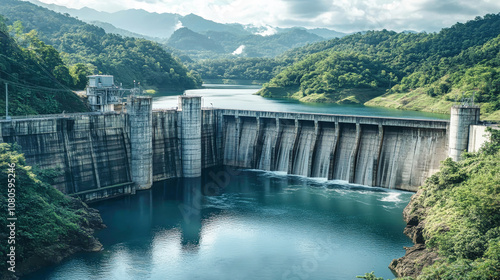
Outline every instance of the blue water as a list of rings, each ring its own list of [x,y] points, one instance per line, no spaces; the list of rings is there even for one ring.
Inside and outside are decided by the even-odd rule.
[[[369,107],[361,105],[344,105],[321,103],[304,103],[293,100],[285,99],[277,99],[265,98],[254,94],[262,87],[257,85],[235,85],[205,84],[203,89],[189,90],[185,93],[189,95],[199,95],[203,96],[204,107],[251,110],[292,112],[317,113],[372,116],[421,119],[449,119],[449,115],[411,111],[398,110],[379,107]],[[172,93],[159,93],[154,95],[153,100],[153,108],[158,109],[175,108],[177,105],[177,96],[183,92],[176,92]]]
[[[375,270],[377,277],[394,278],[388,266],[392,259],[402,257],[405,252],[402,246],[411,246],[411,241],[402,233],[405,226],[401,213],[409,201],[412,193],[349,184],[345,182],[313,179],[273,172],[246,170],[213,169],[204,171],[204,177],[194,180],[174,179],[156,183],[151,190],[141,191],[134,195],[110,200],[90,205],[100,210],[107,227],[96,234],[104,246],[103,252],[78,254],[56,266],[50,267],[29,276],[25,279],[161,279],[187,280],[196,279],[208,280],[263,279],[356,279],[355,277]],[[307,104],[289,100],[268,99],[254,94],[261,86],[217,85],[211,84],[202,89],[186,91],[186,94],[203,95],[205,107],[238,109],[340,114],[429,119],[449,119],[447,115],[434,114],[359,106],[343,106],[332,104]],[[161,93],[155,95],[153,105],[155,109],[176,107],[178,93]]]
[[[402,217],[402,210],[409,201],[411,193],[384,189],[352,185],[339,181],[328,181],[324,179],[311,179],[274,172],[247,170],[213,169],[204,171],[203,179],[173,179],[155,184],[152,190],[138,192],[135,196],[128,196],[91,205],[99,209],[108,228],[99,232],[98,236],[104,246],[104,251],[97,253],[82,253],[57,266],[47,268],[32,279],[214,279],[352,279],[367,272],[375,271],[378,276],[389,278],[394,277],[387,267],[391,260],[405,255],[404,246],[410,246],[411,242],[402,232],[405,226]]]

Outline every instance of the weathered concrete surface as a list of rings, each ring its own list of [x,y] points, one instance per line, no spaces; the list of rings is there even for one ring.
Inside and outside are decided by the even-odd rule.
[[[469,141],[467,151],[470,152],[475,152],[479,151],[479,150],[485,142],[489,141],[490,135],[490,134],[487,130],[487,126],[479,125],[471,125],[469,129]]]
[[[480,111],[479,107],[475,106],[466,106],[461,105],[457,106],[453,106],[451,109],[450,125],[449,146],[449,156],[455,161],[461,160],[461,153],[467,150],[469,142],[469,127],[472,125],[476,125],[479,121],[479,117]]]
[[[338,127],[338,124],[326,122],[318,122],[319,128],[317,140],[313,154],[312,164],[311,177],[320,177],[324,178],[333,177],[328,175],[330,169],[330,165],[333,161],[334,151],[336,147],[338,137],[335,128]]]
[[[275,150],[276,152],[274,166],[273,171],[280,171],[290,173],[289,169],[290,163],[292,156],[293,150],[297,136],[299,127],[298,128],[298,123],[293,120],[279,120],[278,122],[279,128],[278,133],[278,137]]]
[[[448,121],[421,120],[309,114],[232,110],[220,110],[223,118],[223,144],[224,148],[223,159],[224,164],[239,167],[278,171],[282,171],[292,174],[341,180],[363,185],[412,190],[416,190],[427,177],[438,171],[440,162],[448,156],[448,138],[447,130],[449,125]],[[251,143],[256,143],[253,148]]]
[[[379,158],[380,160],[377,175],[377,181],[376,185],[391,188],[405,189],[415,191],[418,186],[422,185],[427,178],[439,170],[440,162],[448,157],[447,152],[447,135],[445,130],[399,127],[384,127],[384,138]]]
[[[297,135],[290,162],[291,166],[290,168],[291,174],[306,176],[310,176],[311,172],[314,149],[315,148],[318,131],[317,130],[318,128],[315,122],[307,121],[302,122],[300,120],[298,123],[298,128]]]
[[[379,155],[379,145],[381,144],[382,134],[378,126],[370,125],[360,125],[359,128],[360,137],[358,150],[356,158],[353,182],[357,184],[368,185],[377,185],[376,179],[375,177],[377,173],[377,163]]]
[[[202,110],[202,127],[201,131],[202,159],[202,168],[205,168],[222,165],[222,132],[222,121],[220,118],[220,113],[216,110],[207,110]]]
[[[201,102],[201,96],[192,96],[184,95],[178,97],[179,103],[180,122],[181,154],[181,158],[183,174],[183,177],[190,178],[200,177],[202,168],[202,158],[201,129],[202,125]]]
[[[443,121],[292,113],[213,109],[201,109],[200,97],[182,96],[180,110],[151,111],[151,100],[147,98],[135,98],[129,102],[126,114],[110,113],[75,114],[22,120],[0,121],[0,141],[20,144],[29,164],[63,171],[54,180],[54,186],[68,194],[77,193],[86,199],[99,199],[150,187],[152,182],[177,177],[199,177],[203,168],[222,165],[265,170],[280,171],[304,176],[343,180],[358,184],[411,190],[415,190],[429,176],[438,170],[440,161],[448,157],[448,142],[449,122]],[[473,135],[479,135],[479,129],[473,128]],[[462,129],[466,125],[457,125]]]
[[[259,135],[260,135],[256,143],[256,153],[255,151],[256,163],[255,168],[262,170],[270,171],[274,165],[275,159],[275,150],[277,138],[277,124],[275,119],[259,118],[260,122]]]
[[[127,103],[127,112],[129,117],[131,156],[131,173],[132,181],[136,183],[138,189],[149,189],[153,182],[153,142],[152,133],[153,129],[152,124],[152,97],[138,97],[130,97]]]
[[[51,118],[14,119],[10,121],[0,121],[0,142],[18,143],[21,147],[28,164],[43,169],[51,169],[59,171],[60,175],[54,177],[53,186],[65,193],[76,193],[104,187],[128,183],[132,181],[130,174],[130,147],[127,123],[128,116],[124,114],[106,113],[92,114],[76,114],[65,116],[56,116]]]
[[[178,132],[178,128],[179,116],[176,110],[171,110],[169,111],[154,111],[153,114],[152,126],[153,132],[152,138],[153,144],[153,180],[154,182],[172,178],[182,177],[181,152],[181,147]]]

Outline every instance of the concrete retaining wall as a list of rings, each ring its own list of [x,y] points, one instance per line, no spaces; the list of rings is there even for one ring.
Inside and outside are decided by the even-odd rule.
[[[131,158],[130,145],[130,139],[128,133],[128,116],[124,114],[111,114],[77,114],[64,117],[25,119],[15,119],[11,121],[0,121],[0,142],[17,143],[21,146],[28,164],[43,169],[51,169],[59,171],[60,175],[55,177],[52,185],[64,193],[76,193],[104,187],[123,184],[132,182],[130,167]]]
[[[54,186],[65,193],[78,195],[86,199],[99,199],[147,188],[155,181],[185,176],[198,177],[203,168],[222,165],[265,170],[280,171],[304,176],[343,180],[358,184],[410,190],[415,190],[425,179],[438,170],[440,162],[448,156],[449,144],[448,139],[450,123],[445,121],[292,113],[213,109],[201,109],[200,98],[182,97],[180,110],[151,111],[151,99],[139,97],[129,102],[126,113],[95,113],[0,121],[0,141],[20,144],[29,164],[42,168],[59,170],[61,174],[54,178]],[[470,149],[477,149],[482,128],[471,126]],[[458,125],[461,130],[466,125]]]

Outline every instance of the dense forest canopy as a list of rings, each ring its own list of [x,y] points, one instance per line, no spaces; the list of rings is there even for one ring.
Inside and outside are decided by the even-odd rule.
[[[486,144],[479,153],[466,154],[464,160],[454,163],[450,158],[443,162],[440,172],[429,178],[426,183],[412,199],[406,210],[410,215],[416,217],[424,227],[423,234],[427,250],[438,252],[440,257],[434,264],[425,268],[422,273],[417,279],[500,279],[500,273],[500,130],[493,130],[490,144]]]
[[[260,93],[265,96],[274,97],[290,97],[310,101],[315,101],[307,96],[324,94],[316,101],[337,102],[343,100],[343,89],[368,88],[379,89],[379,96],[385,92],[394,93],[404,93],[419,89],[423,94],[434,98],[452,101],[462,97],[474,97],[476,102],[484,102],[486,112],[500,111],[500,14],[489,14],[464,23],[458,23],[437,33],[398,33],[386,30],[361,33],[313,44],[287,52],[275,59],[288,66],[269,81]],[[360,66],[355,57],[363,57],[364,65]]]
[[[202,60],[196,61],[192,61],[188,64],[189,68],[201,73],[203,79],[232,79],[268,81],[282,69],[282,63],[273,58],[227,58],[225,59]]]
[[[0,200],[3,205],[8,205],[8,200],[15,200],[15,216],[18,220],[15,224],[15,237],[14,242],[7,242],[7,224],[12,222],[7,220],[9,212],[6,207],[0,212],[2,231],[2,236],[6,240],[0,244],[0,257],[4,260],[8,260],[7,254],[11,252],[10,246],[15,247],[15,269],[16,275],[21,275],[44,266],[56,263],[64,257],[76,252],[84,250],[99,250],[102,246],[93,236],[94,229],[103,228],[102,219],[96,210],[90,209],[85,204],[78,200],[65,195],[49,184],[58,171],[28,166],[19,146],[15,144],[0,143],[0,179],[5,183],[0,194]],[[6,269],[10,266],[7,261],[2,261],[0,267],[2,271],[0,275],[0,279],[16,279],[11,272]],[[9,188],[6,187],[9,181]]]
[[[23,115],[59,113],[64,111],[69,112],[75,112],[88,111],[84,104],[71,90],[85,85],[86,81],[87,69],[84,64],[77,64],[68,68],[63,62],[57,50],[39,40],[35,31],[25,34],[20,31],[21,26],[19,22],[10,27],[10,31],[17,37],[17,41],[9,35],[9,29],[5,24],[4,18],[0,15],[0,79],[3,91],[4,83],[8,83],[9,99],[9,115]],[[5,115],[5,98],[2,93],[0,101],[0,114]],[[25,46],[20,46],[18,42]]]
[[[191,72],[161,46],[157,43],[143,39],[131,38],[113,34],[107,34],[103,29],[96,26],[90,25],[69,16],[54,12],[27,2],[15,0],[3,0],[0,9],[0,14],[4,15],[7,20],[7,24],[13,24],[18,21],[22,22],[23,27],[22,33],[28,33],[32,30],[36,30],[39,39],[46,44],[52,46],[61,53],[61,57],[65,63],[72,66],[80,63],[84,65],[94,74],[100,73],[114,75],[116,81],[120,82],[127,87],[133,86],[133,80],[140,81],[142,85],[163,89],[181,89],[194,88],[200,85],[201,81],[198,76]]]

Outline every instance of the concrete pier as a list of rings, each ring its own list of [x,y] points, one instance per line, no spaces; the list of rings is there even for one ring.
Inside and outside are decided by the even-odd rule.
[[[449,151],[448,155],[455,161],[460,160],[462,152],[467,150],[469,142],[469,131],[471,125],[475,125],[479,122],[480,110],[478,106],[472,106],[458,105],[451,108],[450,126],[449,135]]]
[[[152,186],[153,180],[153,168],[152,121],[152,101],[151,97],[137,97],[131,96],[127,103],[127,107],[131,151],[131,173],[132,181],[136,183],[136,189],[148,189]]]
[[[201,96],[190,96],[184,95],[178,97],[178,101],[180,113],[181,158],[183,173],[183,177],[189,178],[200,177],[202,168],[202,156],[201,133],[202,122],[201,101]]]

